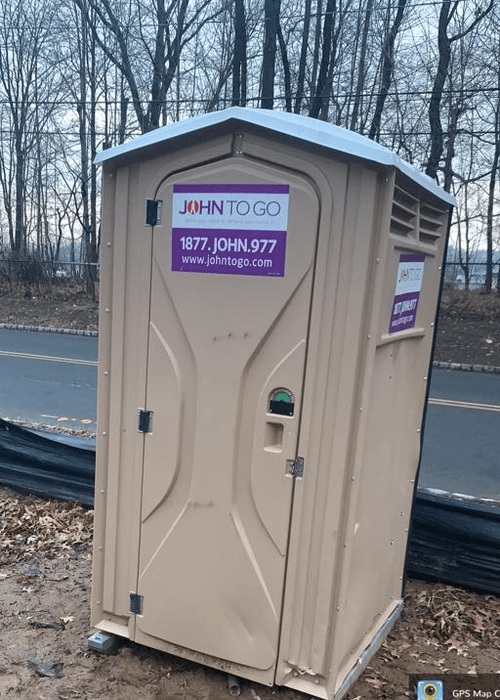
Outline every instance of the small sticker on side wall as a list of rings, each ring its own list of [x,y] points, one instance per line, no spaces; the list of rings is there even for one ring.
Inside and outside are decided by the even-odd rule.
[[[418,304],[423,280],[425,261],[425,256],[422,254],[400,254],[395,291],[389,327],[389,334],[392,334],[415,327]]]

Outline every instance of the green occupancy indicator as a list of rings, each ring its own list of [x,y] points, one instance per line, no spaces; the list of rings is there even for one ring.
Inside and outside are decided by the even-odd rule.
[[[293,397],[288,392],[281,390],[279,390],[273,394],[273,400],[278,401],[293,402]]]
[[[294,412],[294,398],[293,393],[285,389],[277,389],[271,394],[268,412],[273,414],[289,416],[293,416]]]

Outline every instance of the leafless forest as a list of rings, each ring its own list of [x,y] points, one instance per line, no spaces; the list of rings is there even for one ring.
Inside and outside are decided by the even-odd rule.
[[[483,285],[487,291],[497,288],[499,247],[500,71],[500,5],[490,0],[68,0],[0,0],[0,277],[62,276],[81,270],[91,286],[96,273],[99,250],[99,173],[93,164],[95,153],[142,133],[190,116],[234,105],[289,111],[325,120],[366,135],[395,151],[456,195],[458,204],[452,229],[452,270],[468,287],[477,250],[483,249]]]

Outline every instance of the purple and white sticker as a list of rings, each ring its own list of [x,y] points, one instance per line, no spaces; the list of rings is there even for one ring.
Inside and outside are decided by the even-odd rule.
[[[417,310],[424,272],[425,256],[420,254],[401,254],[398,269],[396,286],[389,328],[389,334],[391,334],[415,327],[416,319]]]
[[[190,184],[173,186],[172,245],[172,271],[269,276],[284,276],[285,266],[289,194],[289,185],[237,184]]]

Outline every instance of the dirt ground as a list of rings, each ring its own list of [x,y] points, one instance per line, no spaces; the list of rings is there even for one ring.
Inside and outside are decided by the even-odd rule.
[[[91,573],[92,512],[77,505],[16,494],[0,488],[0,603],[3,614],[0,629],[0,699],[7,700],[207,700],[229,698],[226,675],[182,660],[127,643],[112,657],[88,651],[85,640],[89,632],[89,602]],[[412,695],[408,693],[410,672],[426,678],[445,673],[500,673],[500,597],[473,592],[441,583],[408,580],[403,614],[359,680],[352,687],[345,700],[388,699],[401,700]],[[500,302],[495,298],[446,292],[441,309],[435,360],[500,366]],[[0,323],[90,329],[97,329],[97,304],[88,301],[78,288],[66,288],[59,292],[18,295],[1,294]],[[256,700],[299,700],[305,696],[287,689],[263,687],[243,681],[241,697]]]
[[[52,284],[45,286],[30,286],[14,284],[9,284],[4,281],[0,281],[0,323],[52,328],[58,329],[63,328],[83,330],[98,330],[98,302],[89,298],[82,284],[62,278],[54,280]]]
[[[500,298],[495,295],[486,295],[479,293],[468,293],[446,288],[443,292],[437,326],[435,354],[433,359],[441,361],[490,366],[500,366]]]
[[[89,632],[89,601],[91,574],[92,513],[78,505],[20,495],[0,488],[0,596],[2,615],[0,630],[0,698],[6,700],[205,700],[230,698],[225,674],[126,642],[112,657],[87,650],[86,639]],[[407,582],[404,612],[364,673],[346,696],[349,700],[388,698],[399,700],[408,697],[408,674],[414,673],[427,677],[445,673],[497,673],[500,665],[500,598],[468,591],[447,585],[413,580]],[[241,697],[256,700],[300,700],[304,695],[282,688],[269,688],[243,681]]]

